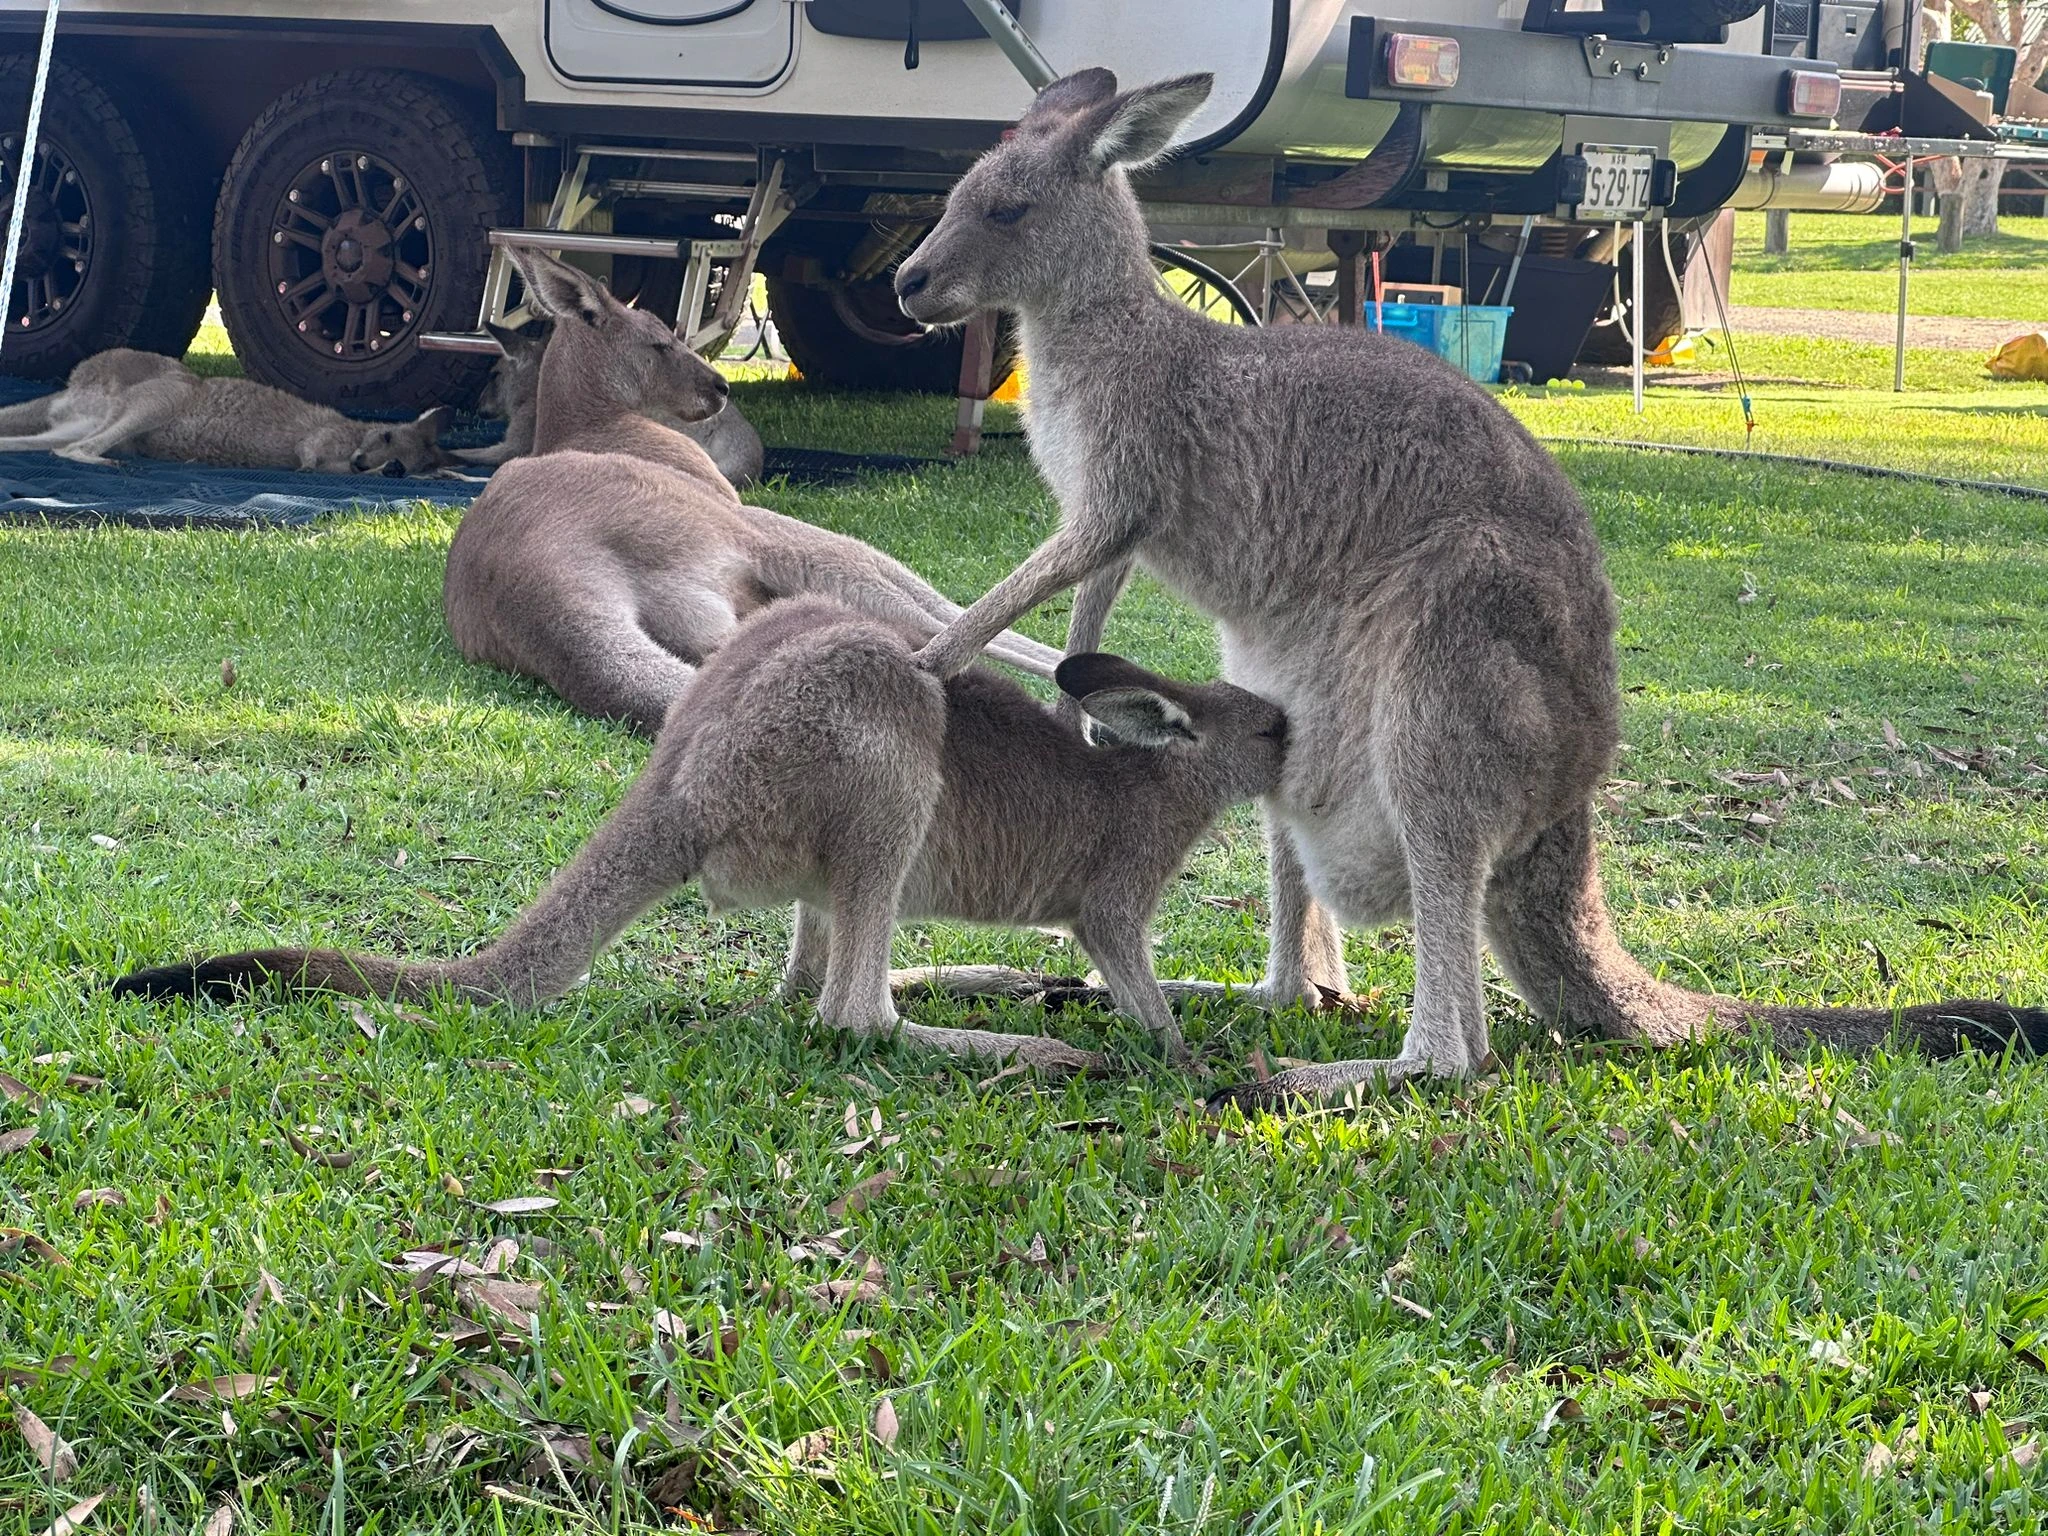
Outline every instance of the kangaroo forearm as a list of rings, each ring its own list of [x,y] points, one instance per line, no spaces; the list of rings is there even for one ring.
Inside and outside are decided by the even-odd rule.
[[[1102,568],[1127,557],[1128,539],[1112,542],[1092,533],[1077,532],[1070,526],[1064,526],[978,601],[922,652],[925,667],[940,677],[950,676],[970,664],[995,637],[1036,606]]]
[[[1128,581],[1133,562],[1127,557],[1098,570],[1083,580],[1077,588],[1069,623],[1065,653],[1071,655],[1099,650],[1108,618]]]

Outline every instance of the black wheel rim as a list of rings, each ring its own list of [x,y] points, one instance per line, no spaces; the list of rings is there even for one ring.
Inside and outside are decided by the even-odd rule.
[[[37,142],[34,169],[28,180],[23,234],[6,321],[9,333],[34,332],[54,324],[74,303],[90,274],[95,233],[90,190],[74,162],[61,146],[44,137]],[[17,134],[0,139],[0,187],[6,190],[0,205],[0,229],[11,216],[19,179],[21,140]]]
[[[339,149],[307,165],[290,183],[273,214],[269,250],[271,291],[285,320],[302,343],[329,361],[370,362],[382,356],[420,325],[432,284],[433,232],[427,208],[409,176],[380,156],[357,150]]]

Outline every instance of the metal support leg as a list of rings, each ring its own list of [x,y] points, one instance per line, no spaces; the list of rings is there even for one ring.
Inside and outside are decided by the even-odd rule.
[[[1328,247],[1337,258],[1337,321],[1340,326],[1358,326],[1363,324],[1364,282],[1364,231],[1332,229],[1327,234]]]
[[[1633,410],[1638,416],[1644,413],[1644,362],[1646,342],[1646,319],[1644,294],[1645,280],[1644,269],[1648,255],[1644,240],[1644,224],[1640,219],[1632,223],[1631,242],[1631,308],[1633,321],[1631,357]]]
[[[962,362],[959,378],[955,428],[949,450],[955,456],[964,457],[976,455],[980,447],[986,400],[993,390],[994,337],[997,316],[991,311],[982,311],[965,326]]]
[[[1909,158],[1905,167],[1902,194],[1902,213],[1899,249],[1899,276],[1895,339],[1894,392],[1903,392],[1905,388],[1905,364],[1910,266],[1914,253],[1911,224],[1913,193],[1913,167]]]

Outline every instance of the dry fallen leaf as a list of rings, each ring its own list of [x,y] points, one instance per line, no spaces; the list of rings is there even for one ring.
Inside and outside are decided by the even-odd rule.
[[[82,1191],[74,1198],[73,1205],[74,1211],[83,1211],[89,1208],[102,1207],[121,1208],[127,1205],[126,1195],[120,1190],[115,1188],[102,1188]]]
[[[878,1444],[885,1448],[893,1447],[899,1435],[899,1420],[890,1397],[884,1396],[879,1399],[873,1416],[872,1433]]]
[[[1981,1419],[1989,1414],[1992,1402],[1992,1392],[1982,1389],[1976,1389],[1965,1394],[1965,1405],[1972,1416]]]
[[[232,657],[223,658],[220,667],[221,685],[223,689],[233,689],[237,680],[237,669]]]
[[[714,1333],[707,1333],[699,1337],[691,1349],[692,1358],[707,1361],[717,1358],[731,1359],[738,1353],[740,1337],[737,1327],[728,1325]]]
[[[370,1041],[375,1042],[381,1034],[380,1028],[370,1013],[359,1003],[350,1003],[348,1009],[349,1014],[356,1028]]]
[[[896,1169],[884,1169],[854,1185],[826,1207],[826,1214],[834,1219],[859,1213],[901,1176]]]
[[[0,1071],[0,1097],[4,1097],[8,1102],[24,1102],[32,1112],[40,1107],[40,1097],[18,1079],[7,1073]]]
[[[1874,1440],[1867,1451],[1862,1463],[1863,1476],[1874,1478],[1883,1476],[1891,1472],[1897,1460],[1892,1450],[1885,1442]]]
[[[1986,1477],[1997,1477],[2002,1470],[2011,1470],[2015,1473],[2032,1473],[2042,1458],[2042,1442],[2038,1440],[2023,1440],[1993,1463]]]
[[[559,1200],[550,1196],[522,1196],[484,1203],[479,1208],[503,1216],[519,1216],[542,1213],[553,1209],[560,1204]]]
[[[461,1180],[450,1172],[444,1172],[441,1177],[441,1185],[445,1192],[456,1198],[462,1198],[465,1194],[465,1187]]]
[[[531,1329],[542,1303],[542,1292],[540,1286],[490,1279],[461,1279],[456,1284],[456,1295],[468,1305],[482,1307],[524,1332]]]
[[[232,1504],[223,1504],[212,1513],[205,1526],[203,1536],[231,1536],[234,1526],[234,1510]]]
[[[806,1294],[814,1301],[827,1310],[835,1310],[846,1303],[865,1304],[879,1299],[884,1293],[882,1286],[867,1278],[828,1281],[806,1288]]]
[[[280,1284],[267,1270],[259,1269],[258,1285],[245,1306],[241,1328],[238,1333],[236,1343],[238,1352],[246,1352],[254,1336],[259,1316],[266,1305],[283,1305],[287,1300]]]
[[[106,1490],[74,1505],[42,1532],[40,1536],[70,1536],[90,1520],[95,1510],[108,1495]]]
[[[62,1484],[76,1472],[78,1464],[74,1450],[25,1405],[15,1404],[14,1417],[17,1428],[27,1442],[36,1461],[52,1484]]]
[[[612,1110],[613,1115],[620,1118],[638,1118],[654,1112],[655,1106],[651,1099],[638,1095],[626,1095],[615,1103]]]
[[[1886,745],[1894,751],[1902,750],[1902,741],[1892,722],[1887,718],[1881,720],[1881,732]]]
[[[302,1158],[319,1165],[335,1169],[347,1169],[357,1160],[354,1152],[325,1152],[317,1150],[288,1129],[285,1134],[286,1141]]]
[[[0,1226],[0,1256],[23,1247],[41,1261],[59,1267],[68,1267],[69,1260],[42,1237],[19,1228]]]
[[[0,1157],[4,1157],[23,1150],[36,1140],[38,1130],[33,1126],[27,1126],[0,1133]]]
[[[251,1374],[234,1374],[179,1386],[168,1395],[171,1401],[197,1403],[224,1400],[236,1400],[257,1395],[278,1384],[283,1379],[278,1376],[259,1376]]]
[[[818,1474],[829,1475],[835,1468],[833,1453],[837,1438],[837,1429],[832,1426],[826,1426],[801,1437],[783,1448],[783,1457],[801,1470]]]
[[[171,1216],[171,1207],[166,1195],[160,1192],[156,1198],[153,1215],[145,1220],[145,1224],[152,1228],[162,1228]]]

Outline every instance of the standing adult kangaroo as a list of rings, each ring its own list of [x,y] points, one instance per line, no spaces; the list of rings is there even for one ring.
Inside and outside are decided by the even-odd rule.
[[[1352,328],[1242,328],[1213,323],[1157,291],[1144,224],[1125,172],[1160,158],[1211,88],[1204,74],[1119,92],[1112,74],[1093,68],[1048,84],[1016,127],[955,185],[941,220],[897,271],[896,293],[912,319],[945,326],[992,307],[1016,313],[1031,379],[1030,448],[1063,509],[1059,530],[921,653],[940,677],[968,663],[988,638],[1053,594],[1079,583],[1068,646],[1088,651],[1135,560],[1219,623],[1225,675],[1285,708],[1295,735],[1283,784],[1268,803],[1272,892],[1269,967],[1255,997],[1275,1006],[1344,984],[1339,921],[1364,927],[1413,916],[1417,976],[1409,1029],[1398,1057],[1296,1068],[1239,1091],[1245,1101],[1331,1095],[1376,1078],[1470,1074],[1490,1055],[1479,959],[1482,937],[1537,1013],[1611,1036],[1671,1044],[1721,1025],[1764,1027],[1795,1050],[1809,1039],[1867,1047],[1899,1028],[1928,1049],[2048,1043],[2048,1012],[1970,1000],[1894,1010],[1765,1006],[1683,990],[1654,978],[1619,947],[1599,884],[1590,803],[1619,741],[1614,601],[1590,518],[1557,463],[1481,388],[1411,344]]]
[[[444,613],[451,636],[464,657],[538,679],[585,713],[625,719],[652,736],[669,704],[745,615],[776,597],[831,595],[871,618],[908,625],[921,637],[936,634],[963,611],[899,562],[853,538],[743,503],[699,442],[648,417],[651,411],[693,422],[716,416],[729,394],[725,379],[652,315],[625,307],[587,275],[536,252],[514,253],[532,304],[554,323],[539,369],[532,455],[502,466],[466,514],[451,545],[444,578]],[[992,657],[1050,678],[1061,653],[1024,637],[1004,634],[989,648]]]

